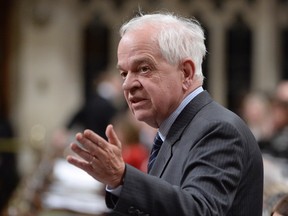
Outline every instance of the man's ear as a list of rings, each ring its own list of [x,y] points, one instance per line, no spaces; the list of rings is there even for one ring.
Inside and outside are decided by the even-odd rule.
[[[195,77],[195,66],[194,62],[190,59],[186,59],[182,61],[181,66],[181,70],[183,74],[183,84],[185,88],[189,88],[191,85],[191,84]]]

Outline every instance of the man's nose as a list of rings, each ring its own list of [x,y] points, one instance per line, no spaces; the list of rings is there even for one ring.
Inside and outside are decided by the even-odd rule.
[[[131,90],[137,88],[139,88],[141,86],[141,82],[140,84],[138,77],[134,74],[132,73],[128,73],[124,81],[122,86],[123,90]]]

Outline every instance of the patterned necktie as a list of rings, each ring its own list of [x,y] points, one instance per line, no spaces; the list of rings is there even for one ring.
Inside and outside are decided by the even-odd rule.
[[[154,162],[155,162],[157,155],[160,149],[163,142],[159,135],[159,133],[157,133],[155,138],[154,141],[153,147],[151,152],[148,164],[148,172],[150,171],[152,167]]]

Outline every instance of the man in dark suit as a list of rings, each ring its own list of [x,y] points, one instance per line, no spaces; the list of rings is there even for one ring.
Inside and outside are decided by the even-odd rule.
[[[122,26],[120,31],[121,37],[118,48],[118,68],[123,79],[123,86],[124,94],[130,109],[137,119],[145,122],[152,127],[158,128],[158,133],[163,143],[154,144],[161,147],[157,157],[153,148],[148,168],[148,175],[124,163],[121,154],[121,142],[117,137],[112,125],[108,125],[106,131],[107,141],[89,129],[76,135],[76,139],[81,143],[82,147],[72,143],[70,148],[82,158],[81,160],[71,156],[67,157],[67,161],[84,170],[96,179],[107,185],[106,190],[106,202],[108,207],[112,209],[114,215],[155,215],[160,216],[191,215],[229,215],[258,216],[262,215],[263,177],[263,169],[261,153],[255,140],[250,131],[240,118],[214,101],[202,87],[203,81],[201,66],[206,50],[204,43],[204,32],[197,21],[186,19],[170,14],[150,14],[138,16]]]

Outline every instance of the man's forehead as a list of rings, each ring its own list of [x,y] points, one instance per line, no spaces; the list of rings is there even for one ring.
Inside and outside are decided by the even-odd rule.
[[[137,32],[139,31],[135,32],[127,33],[127,34],[123,36],[119,43],[118,48],[118,52],[124,49],[130,49],[130,51],[136,50],[143,47],[148,46],[155,46],[156,44],[156,40],[154,40],[154,37],[148,32]]]
[[[157,45],[158,44],[152,43],[148,43],[150,42],[144,43],[146,42],[141,43],[139,42],[135,42],[137,43],[122,44],[122,45],[118,47],[118,51],[117,53],[118,57],[118,61],[140,61],[151,58],[160,57],[161,53],[160,54],[160,50]]]
[[[143,63],[154,64],[152,63],[156,64],[155,59],[155,58],[152,54],[144,53],[139,53],[136,55],[132,55],[126,58],[118,58],[118,62],[117,67],[119,69],[121,69],[132,66],[136,66]]]

